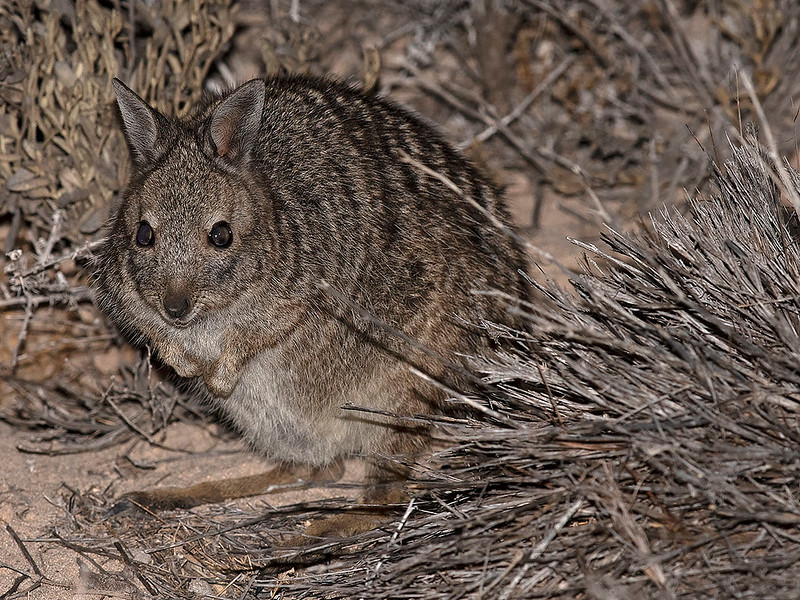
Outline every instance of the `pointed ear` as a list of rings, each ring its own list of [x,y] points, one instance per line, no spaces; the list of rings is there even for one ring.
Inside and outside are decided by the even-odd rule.
[[[244,84],[234,91],[217,106],[212,115],[208,133],[212,148],[215,154],[229,162],[239,163],[247,160],[257,143],[260,135],[262,116],[265,100],[266,86],[264,80],[254,79]]]
[[[150,106],[140,97],[118,79],[114,78],[112,83],[122,118],[124,127],[123,131],[131,152],[131,157],[134,163],[141,167],[145,167],[152,164],[163,154],[164,146],[159,139],[163,134],[166,127],[166,118]]]

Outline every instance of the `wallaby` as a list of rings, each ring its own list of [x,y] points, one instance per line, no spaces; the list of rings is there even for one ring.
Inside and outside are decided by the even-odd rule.
[[[350,454],[383,457],[413,451],[424,442],[424,431],[400,428],[385,414],[434,414],[447,395],[409,367],[456,386],[467,357],[486,351],[493,343],[485,324],[512,326],[517,322],[501,294],[479,293],[495,289],[525,299],[524,252],[509,234],[507,210],[498,190],[421,118],[383,98],[327,78],[282,76],[252,80],[229,92],[207,99],[187,121],[165,117],[117,79],[113,83],[132,161],[132,176],[117,205],[96,260],[97,304],[134,343],[150,346],[180,376],[200,383],[196,388],[238,429],[255,450],[286,465],[264,476],[132,494],[135,502],[158,507],[186,506],[264,491],[265,486],[326,469]],[[378,460],[371,477],[380,478],[388,463]],[[370,409],[370,413],[342,410],[346,403]]]

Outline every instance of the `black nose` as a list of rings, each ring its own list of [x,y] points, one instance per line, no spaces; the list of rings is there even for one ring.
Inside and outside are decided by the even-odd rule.
[[[165,297],[163,302],[165,310],[169,316],[175,319],[179,319],[189,313],[191,306],[190,300],[186,294],[182,293],[168,293]]]

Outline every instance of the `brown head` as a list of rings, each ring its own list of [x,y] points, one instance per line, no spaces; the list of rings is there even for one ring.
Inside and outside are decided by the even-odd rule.
[[[143,330],[165,326],[181,328],[241,296],[249,281],[269,277],[269,267],[251,247],[264,241],[260,232],[267,201],[262,193],[254,193],[254,183],[247,175],[253,147],[257,143],[264,100],[264,81],[255,80],[210,108],[201,120],[186,124],[166,118],[118,80],[113,81],[133,165],[133,174],[112,218],[109,234],[101,253],[98,275],[100,305],[119,321],[135,320]]]

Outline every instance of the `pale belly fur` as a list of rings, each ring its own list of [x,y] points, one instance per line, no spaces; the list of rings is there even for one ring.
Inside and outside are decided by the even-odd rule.
[[[348,400],[359,405],[359,398],[337,398],[311,397],[299,393],[295,375],[284,361],[280,350],[272,349],[263,352],[250,362],[229,398],[214,400],[215,404],[255,449],[270,458],[285,462],[318,465],[325,465],[338,456],[360,452],[366,442],[375,436],[379,426],[362,422],[352,413],[339,408]]]
[[[324,466],[338,456],[354,454],[366,449],[379,434],[381,425],[364,421],[364,416],[339,408],[348,401],[358,406],[375,406],[375,399],[383,395],[366,381],[360,390],[353,390],[344,397],[333,398],[311,392],[316,386],[300,385],[290,363],[285,360],[280,349],[274,348],[263,351],[251,361],[242,374],[231,395],[226,398],[213,398],[212,402],[251,445],[253,449],[276,461]],[[187,355],[196,357],[205,362],[212,362],[220,357],[224,344],[224,328],[215,327],[213,323],[201,322],[190,328],[174,331],[172,341],[179,341]]]

